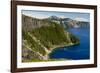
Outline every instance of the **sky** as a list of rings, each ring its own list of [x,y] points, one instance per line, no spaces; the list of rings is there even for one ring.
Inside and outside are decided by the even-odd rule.
[[[89,23],[90,19],[90,14],[89,13],[85,13],[73,12],[60,12],[48,11],[44,11],[30,10],[22,10],[22,12],[21,10],[22,14],[33,17],[41,19],[50,17],[51,16],[55,16],[63,18],[70,18],[76,20],[84,21],[88,21]]]

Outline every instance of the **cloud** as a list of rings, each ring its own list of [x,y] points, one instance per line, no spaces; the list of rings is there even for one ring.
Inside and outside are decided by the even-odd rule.
[[[23,11],[22,14],[32,17],[40,19],[47,18],[48,16],[48,15],[40,13],[29,11]]]
[[[67,18],[63,15],[59,15],[60,18]]]
[[[73,20],[82,21],[89,21],[85,18],[77,17]]]

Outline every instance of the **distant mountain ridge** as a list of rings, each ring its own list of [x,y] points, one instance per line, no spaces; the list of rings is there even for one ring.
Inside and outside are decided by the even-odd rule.
[[[50,16],[49,18],[45,18],[47,19],[60,24],[65,28],[85,28],[89,28],[90,26],[89,22],[85,21],[80,20],[82,21],[78,20],[80,21],[76,20],[74,20],[70,18],[62,18],[55,16]],[[78,27],[76,27],[76,26],[77,26]]]

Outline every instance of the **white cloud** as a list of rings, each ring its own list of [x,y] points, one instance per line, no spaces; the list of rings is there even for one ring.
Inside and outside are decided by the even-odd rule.
[[[48,16],[43,14],[31,13],[32,12],[28,13],[23,12],[22,14],[32,17],[40,19],[47,18],[48,18]]]
[[[63,15],[60,15],[62,16],[58,16],[61,18],[67,18]]]
[[[89,21],[87,19],[79,17],[77,17],[73,20],[82,21]]]

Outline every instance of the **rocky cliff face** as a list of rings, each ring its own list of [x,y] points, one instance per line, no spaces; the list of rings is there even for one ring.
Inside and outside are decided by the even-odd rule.
[[[50,51],[53,51],[51,50],[57,47],[64,46],[69,46],[77,44],[79,44],[79,39],[77,37],[70,33],[64,30],[64,27],[63,29],[62,24],[46,19],[38,19],[23,15],[22,16],[22,54],[23,62],[30,61],[34,61],[47,60],[49,59],[48,55]],[[59,20],[58,19],[58,18],[55,17],[55,19]]]
[[[50,26],[50,21],[39,19],[38,19],[31,17],[23,15],[22,16],[22,26],[23,30],[30,31],[31,31],[36,28],[39,28],[43,26]]]

